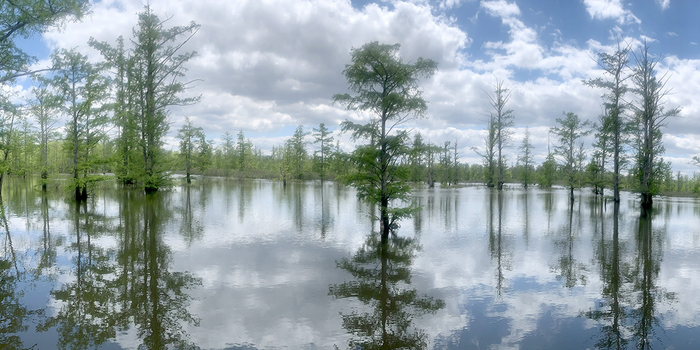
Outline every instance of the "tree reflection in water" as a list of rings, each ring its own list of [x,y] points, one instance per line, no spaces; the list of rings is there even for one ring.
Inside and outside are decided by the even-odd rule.
[[[20,270],[17,263],[18,258],[12,243],[12,238],[6,216],[4,204],[0,196],[0,223],[3,237],[2,241],[3,253],[0,257],[0,349],[23,349],[23,344],[21,338],[15,334],[26,331],[28,327],[25,323],[28,316],[36,313],[36,311],[31,311],[21,302],[22,292],[18,287],[24,275]]]
[[[635,236],[636,250],[634,256],[624,257],[625,250],[619,236],[619,203],[615,203],[613,215],[613,233],[609,240],[605,239],[603,227],[600,247],[597,253],[603,281],[602,299],[595,309],[586,312],[586,316],[601,323],[600,336],[595,345],[597,349],[627,349],[631,342],[636,349],[652,349],[655,340],[663,344],[663,340],[654,331],[660,327],[656,313],[656,304],[662,302],[671,302],[675,299],[673,293],[667,293],[655,284],[660,270],[662,246],[663,239],[652,230],[652,221],[653,213],[648,210],[643,210],[639,218],[637,231]]]
[[[118,240],[118,247],[115,252],[93,244],[95,237],[112,233],[107,218],[96,213],[86,205],[78,206],[74,204],[73,216],[75,241],[70,248],[74,251],[73,266],[74,280],[51,292],[52,296],[61,303],[58,313],[36,328],[41,332],[57,326],[59,336],[58,347],[62,349],[84,349],[97,347],[116,336],[116,330],[125,331],[134,327],[142,343],[140,348],[151,349],[175,348],[180,349],[194,348],[183,328],[183,324],[198,325],[198,321],[187,309],[190,299],[185,290],[202,282],[188,273],[169,271],[170,262],[170,248],[162,241],[164,224],[172,218],[172,210],[166,206],[166,201],[160,193],[145,195],[126,192],[121,203],[119,223],[116,228]]]
[[[368,235],[364,244],[351,259],[346,258],[336,263],[338,268],[345,270],[353,276],[355,280],[329,287],[329,294],[337,299],[346,298],[355,298],[368,306],[370,310],[365,312],[355,311],[348,314],[342,314],[343,326],[352,336],[348,343],[350,349],[425,349],[427,345],[427,336],[423,330],[415,328],[412,323],[415,318],[429,313],[433,314],[445,305],[444,301],[425,295],[418,294],[417,290],[411,288],[411,264],[420,245],[412,238],[394,236],[382,240],[378,232]]]

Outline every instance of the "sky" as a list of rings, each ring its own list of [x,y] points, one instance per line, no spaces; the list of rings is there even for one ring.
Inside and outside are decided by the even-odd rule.
[[[506,153],[510,163],[514,163],[526,128],[530,130],[537,164],[543,161],[548,149],[548,130],[564,112],[573,112],[585,120],[595,121],[602,112],[602,91],[585,85],[582,80],[603,77],[595,58],[602,52],[612,52],[620,41],[637,53],[643,40],[648,42],[651,54],[660,60],[656,71],[667,78],[670,91],[664,102],[666,108],[681,107],[679,116],[670,120],[664,131],[665,156],[675,170],[689,174],[700,169],[690,164],[691,156],[700,154],[700,24],[695,20],[700,14],[700,2],[673,0],[539,0],[395,0],[383,1],[361,0],[150,0],[151,9],[170,26],[189,24],[192,20],[202,27],[184,49],[197,51],[198,55],[187,64],[188,78],[200,80],[188,93],[202,96],[197,105],[171,108],[171,130],[166,143],[174,149],[176,131],[188,115],[196,126],[203,126],[208,138],[218,141],[226,131],[235,134],[242,130],[255,146],[267,152],[290,136],[298,124],[309,131],[321,123],[335,131],[343,120],[360,121],[368,117],[332,104],[332,94],[348,92],[342,70],[350,61],[350,50],[372,41],[401,44],[400,55],[406,63],[421,57],[437,61],[439,72],[421,83],[428,106],[427,117],[404,126],[440,146],[446,141],[457,142],[461,162],[481,162],[472,147],[482,147],[489,107],[487,93],[499,79],[513,92],[507,107],[513,110],[515,125],[512,145]],[[87,45],[89,37],[113,43],[119,35],[129,38],[143,4],[143,0],[105,0],[93,2],[91,12],[79,23],[68,23],[22,43],[39,59],[37,67],[47,67],[49,53],[58,48],[76,48],[97,62],[102,57]],[[340,135],[334,132],[347,152],[354,148],[347,135]],[[26,88],[30,82],[18,81]],[[586,147],[594,140],[586,138]]]

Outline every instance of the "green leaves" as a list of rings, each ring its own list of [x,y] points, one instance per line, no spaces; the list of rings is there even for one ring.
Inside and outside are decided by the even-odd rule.
[[[372,42],[351,51],[352,64],[347,65],[343,73],[348,81],[349,89],[356,94],[335,94],[333,100],[349,109],[371,112],[372,117],[368,123],[360,124],[345,120],[341,125],[341,131],[351,133],[353,140],[365,139],[369,144],[358,146],[351,156],[351,161],[356,165],[358,172],[344,176],[345,181],[357,187],[359,197],[374,205],[379,205],[383,236],[388,236],[389,231],[397,226],[397,221],[410,215],[413,211],[412,207],[402,208],[393,208],[394,200],[407,200],[411,189],[408,185],[409,171],[404,167],[399,167],[399,162],[409,156],[410,150],[407,144],[408,134],[402,130],[396,130],[395,127],[410,119],[423,117],[427,110],[427,103],[422,97],[422,92],[419,85],[419,78],[430,78],[438,68],[433,60],[420,59],[414,64],[403,63],[398,54],[399,44],[389,45]]]

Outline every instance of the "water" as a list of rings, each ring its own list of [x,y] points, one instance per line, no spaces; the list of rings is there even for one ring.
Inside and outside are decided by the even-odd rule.
[[[373,209],[357,201],[355,190],[332,183],[290,183],[284,188],[280,182],[211,179],[190,187],[178,187],[149,196],[107,185],[82,205],[75,205],[62,191],[50,189],[46,196],[30,181],[12,179],[3,189],[0,271],[0,348],[69,349],[329,349],[338,348],[521,349],[580,349],[611,348],[700,349],[700,203],[697,199],[657,198],[651,215],[642,215],[635,196],[624,193],[616,221],[614,207],[583,191],[570,208],[566,191],[510,188],[500,193],[481,187],[418,189],[414,195],[423,208],[416,217],[403,221],[396,236],[383,243],[375,233],[379,226],[370,219]]]

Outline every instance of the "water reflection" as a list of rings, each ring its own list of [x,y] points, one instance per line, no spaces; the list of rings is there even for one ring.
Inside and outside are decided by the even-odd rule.
[[[0,260],[0,348],[7,349],[24,349],[22,340],[16,333],[26,331],[28,327],[26,324],[28,317],[35,312],[29,310],[20,300],[23,293],[18,286],[21,280],[23,275],[18,266],[18,258],[12,240],[12,236],[10,232],[5,211],[5,205],[0,197],[0,223],[3,233],[3,254]]]
[[[429,338],[424,331],[413,326],[413,319],[429,313],[434,313],[445,306],[444,301],[425,295],[420,295],[417,290],[411,287],[411,266],[419,245],[413,238],[394,236],[383,241],[378,233],[368,235],[364,244],[351,259],[346,258],[336,263],[337,267],[348,272],[355,280],[330,286],[329,294],[337,299],[355,298],[368,307],[368,311],[353,311],[342,315],[343,326],[352,337],[348,343],[349,349],[426,349]]]
[[[58,336],[56,347],[60,349],[92,349],[112,341],[120,334],[126,334],[133,328],[142,349],[194,348],[183,326],[198,325],[198,319],[188,310],[191,298],[186,291],[202,282],[187,272],[170,272],[171,256],[170,247],[163,242],[164,230],[176,212],[184,213],[183,222],[187,237],[193,221],[187,219],[190,198],[186,191],[183,209],[176,211],[165,196],[174,194],[154,194],[146,195],[124,190],[119,206],[117,217],[110,216],[106,206],[94,198],[79,205],[71,201],[67,202],[67,221],[71,222],[71,241],[65,248],[70,257],[70,269],[62,273],[67,281],[51,291],[50,295],[57,308],[53,315],[47,317],[36,326],[37,332],[56,331]],[[51,241],[49,226],[45,222],[42,242],[49,250]],[[53,256],[44,252],[41,256]],[[41,203],[45,209],[47,203]]]
[[[613,228],[612,237],[606,238],[603,224],[601,224],[601,239],[597,254],[598,263],[601,268],[601,276],[603,284],[601,299],[595,308],[586,312],[586,316],[601,323],[598,339],[594,346],[600,349],[625,349],[632,345],[637,349],[652,349],[657,342],[663,346],[664,341],[657,332],[661,328],[656,310],[658,303],[674,302],[675,297],[673,293],[668,293],[656,283],[660,269],[663,238],[659,233],[654,231],[652,224],[654,213],[648,210],[642,210],[637,223],[637,229],[633,236],[636,250],[625,256],[626,248],[620,237],[619,226],[619,203],[615,203],[613,211]]]

